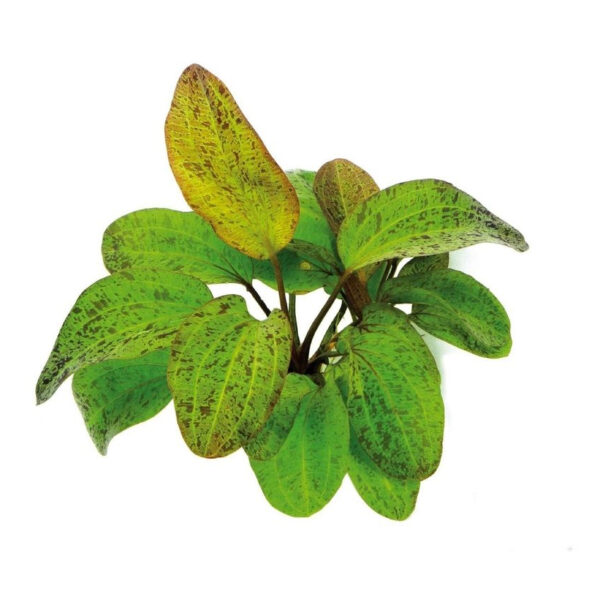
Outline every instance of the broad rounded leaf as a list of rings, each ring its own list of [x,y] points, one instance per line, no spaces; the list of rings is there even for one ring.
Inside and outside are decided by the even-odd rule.
[[[304,397],[290,433],[280,450],[272,459],[263,461],[250,459],[251,465],[266,498],[272,506],[290,516],[307,517],[324,507],[336,493],[347,471],[349,434],[348,421],[344,405],[336,385],[332,382]]]
[[[488,289],[469,275],[452,269],[446,269],[392,279],[385,283],[382,294],[382,300],[396,304],[411,303],[415,305],[409,319],[429,333],[449,343],[478,355],[491,358],[497,358],[507,356],[512,346],[509,318],[502,305]]]
[[[298,198],[289,180],[271,156],[223,83],[217,77],[198,65],[192,65],[183,72],[178,82],[165,126],[166,141],[171,168],[188,204],[208,221],[223,240],[240,251],[254,258],[266,259],[285,247],[292,238],[299,216]]]
[[[167,383],[166,375],[169,350],[164,349],[149,353],[139,358],[124,360],[108,360],[82,368],[75,373],[72,386],[75,399],[78,405],[91,438],[101,454],[106,454],[109,443],[114,436],[128,428],[153,417],[169,403],[171,396]]]
[[[295,373],[288,373],[280,397],[271,415],[260,432],[245,446],[245,451],[251,459],[266,460],[272,458],[279,450],[285,441],[291,429],[303,398],[308,394],[316,389],[316,385],[308,376]]]
[[[353,163],[345,159],[335,159],[324,164],[317,173],[314,183],[314,191],[322,211],[331,229],[337,234],[340,225],[348,214],[368,198],[379,191],[379,187],[368,173]]]
[[[357,326],[350,326],[341,332],[336,348],[345,355],[332,371],[343,394],[352,427],[365,451],[378,466],[389,475],[397,478],[421,480],[431,475],[439,464],[442,447],[444,412],[440,389],[440,377],[432,355],[403,312],[384,304],[371,304],[364,309],[362,322]]]
[[[414,510],[419,490],[420,484],[419,480],[403,480],[390,477],[375,464],[361,446],[355,434],[351,430],[350,451],[350,457],[348,473],[353,484],[358,493],[368,506],[381,515],[394,520],[406,520]]]
[[[244,299],[240,296],[229,295],[214,299],[185,320],[173,342],[168,370],[168,380],[174,399],[178,423],[185,441],[194,453],[207,457],[225,456],[245,444],[259,432],[267,420],[279,397],[290,361],[292,337],[289,321],[281,311],[275,309],[265,321],[258,321],[248,313]]]
[[[113,222],[104,233],[102,251],[105,265],[110,272],[137,267],[151,267],[183,272],[196,276],[207,284],[236,282],[243,283],[251,282],[253,277],[253,263],[252,259],[231,247],[220,239],[209,224],[200,216],[193,212],[184,212],[158,208],[137,211],[126,215]]]
[[[82,293],[68,315],[60,331],[54,347],[37,383],[36,392],[39,404],[50,398],[63,381],[81,367],[110,358],[136,358],[148,352],[168,347],[184,318],[213,297],[205,284],[198,279],[187,274],[153,269],[135,269],[117,273],[96,282]]]
[[[413,258],[406,263],[401,269],[398,276],[405,276],[428,272],[439,269],[447,269],[449,266],[449,253],[443,253],[426,256]]]
[[[521,233],[491,213],[472,197],[447,182],[430,179],[397,184],[374,195],[347,216],[340,228],[337,243],[339,255],[346,268],[353,271],[382,260],[398,257],[413,257],[443,253],[483,242],[492,242],[509,246],[522,252],[529,248]]]

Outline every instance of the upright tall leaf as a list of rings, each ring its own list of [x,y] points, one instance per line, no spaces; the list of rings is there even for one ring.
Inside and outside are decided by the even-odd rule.
[[[169,403],[171,396],[167,383],[166,375],[169,350],[165,349],[149,353],[136,359],[103,361],[78,370],[73,377],[73,393],[83,417],[90,436],[101,454],[106,454],[109,442],[117,434],[156,415]]]
[[[340,227],[337,244],[340,257],[346,268],[353,271],[370,264],[396,257],[414,257],[447,252],[482,242],[493,242],[509,246],[521,252],[529,248],[523,237],[517,230],[491,213],[473,198],[447,182],[431,179],[397,184],[376,194],[348,215]]]
[[[349,434],[346,412],[337,387],[331,382],[304,397],[290,433],[278,453],[268,461],[249,460],[265,496],[275,508],[291,516],[302,517],[310,516],[325,506],[337,491],[347,470]]]
[[[178,82],[165,126],[167,149],[172,170],[188,204],[208,221],[224,241],[251,257],[265,259],[282,249],[292,238],[299,216],[298,198],[289,180],[273,159],[260,139],[241,111],[223,82],[199,65],[191,65],[183,73]]]
[[[324,164],[317,173],[314,183],[314,191],[322,211],[326,218],[333,232],[337,233],[341,224],[347,215],[368,198],[379,191],[379,187],[368,173],[353,163],[345,159],[335,159]]]
[[[376,465],[393,478],[422,480],[435,472],[441,456],[444,413],[440,389],[440,376],[430,352],[403,312],[384,304],[371,304],[364,309],[362,322],[356,327],[349,326],[340,334],[337,349],[346,356],[332,369],[344,396],[351,424],[361,445]]]
[[[119,218],[108,227],[104,234],[102,246],[102,253],[106,267],[111,272],[140,267],[150,267],[183,272],[197,277],[208,284],[236,282],[243,283],[251,282],[253,277],[253,263],[252,259],[231,247],[220,239],[209,224],[200,216],[193,212],[184,212],[157,208],[136,211]]]
[[[500,302],[487,288],[465,273],[450,269],[444,269],[401,277],[387,281],[383,288],[381,299],[395,304],[410,303],[414,305],[410,319],[420,327],[431,334],[458,347],[484,357],[497,358],[508,355],[512,344],[509,317]]]
[[[355,488],[365,503],[378,513],[388,518],[396,520],[405,520],[413,511],[415,506],[420,485],[419,480],[403,480],[390,477],[376,465],[362,447],[355,434],[351,430],[350,449],[349,476]]]
[[[194,277],[181,273],[150,269],[137,269],[117,273],[96,282],[82,293],[65,320],[49,358],[39,378],[36,389],[38,404],[50,398],[64,380],[80,368],[108,358],[135,358],[153,350],[168,348],[183,319],[210,299],[212,295],[206,285]]]
[[[271,415],[259,433],[245,446],[245,451],[251,459],[266,460],[272,458],[279,450],[285,441],[292,427],[302,401],[306,395],[316,390],[317,386],[308,376],[290,372],[286,377],[280,397]]]
[[[251,440],[261,429],[269,417],[280,395],[291,357],[292,334],[288,320],[281,311],[275,309],[265,321],[258,321],[248,314],[244,300],[241,296],[229,295],[215,299],[186,319],[172,344],[171,358],[168,368],[168,380],[174,399],[178,423],[185,441],[194,453],[207,457],[225,456]]]

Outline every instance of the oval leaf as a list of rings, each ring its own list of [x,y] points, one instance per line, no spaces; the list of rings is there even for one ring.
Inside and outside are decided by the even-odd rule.
[[[452,269],[446,269],[392,279],[385,283],[382,294],[382,300],[394,303],[411,303],[415,305],[410,319],[425,331],[453,345],[478,355],[490,358],[498,358],[508,355],[512,346],[509,318],[502,305],[488,289],[469,275]]]
[[[250,460],[251,465],[266,498],[272,506],[290,516],[307,517],[324,507],[335,494],[339,487],[347,470],[349,434],[348,422],[344,405],[336,385],[332,382],[304,397],[292,428],[280,451],[270,461]]]
[[[249,315],[242,296],[228,295],[213,300],[185,320],[172,345],[171,356],[168,368],[168,382],[173,395],[179,426],[185,441],[194,453],[207,457],[225,456],[245,444],[261,430],[279,397],[290,361],[292,336],[288,320],[281,311],[275,309],[265,321],[258,321]]]
[[[222,241],[207,222],[195,212],[183,212],[166,209],[147,209],[130,213],[113,222],[103,234],[102,252],[106,268],[111,272],[138,267],[150,267],[183,272],[197,277],[207,284],[237,282],[244,284],[253,280],[253,260]]]
[[[169,350],[162,349],[131,360],[108,360],[85,367],[77,371],[73,378],[73,393],[91,438],[101,454],[106,454],[109,443],[113,437],[128,428],[153,417],[169,403],[171,396],[167,383],[166,374]]]
[[[244,448],[250,459],[265,460],[272,458],[281,448],[291,429],[303,398],[308,394],[316,389],[316,385],[308,376],[295,373],[288,373],[280,397],[271,415],[262,429]]]
[[[292,237],[299,217],[298,198],[289,180],[273,159],[223,83],[200,65],[192,65],[183,72],[178,82],[165,126],[166,143],[171,168],[188,204],[208,221],[224,241],[249,256],[261,259],[269,258],[289,243]]]
[[[411,325],[404,313],[388,305],[372,304],[364,308],[362,321],[357,327],[349,326],[341,334],[336,348],[346,356],[333,369],[346,403],[351,425],[364,449],[373,461],[389,475],[396,478],[421,480],[431,475],[437,467],[441,456],[444,415],[443,403],[440,392],[440,377],[434,359],[419,335]]]
[[[110,358],[135,358],[153,350],[168,348],[181,323],[185,317],[212,298],[211,292],[203,282],[187,274],[151,269],[137,269],[117,273],[96,282],[82,293],[67,317],[60,331],[54,347],[37,383],[36,392],[39,404],[50,398],[63,381],[81,367]]]
[[[350,478],[356,490],[368,506],[381,515],[394,520],[406,520],[414,510],[419,490],[420,484],[419,480],[402,480],[390,477],[375,464],[361,446],[355,434],[351,430],[349,473]]]
[[[420,273],[424,273],[439,269],[447,269],[449,266],[449,253],[443,253],[426,256],[413,258],[406,263],[401,269],[397,276],[407,276]]]
[[[491,213],[473,198],[447,182],[431,179],[397,184],[376,194],[347,216],[340,228],[337,241],[339,255],[347,269],[353,271],[370,264],[396,257],[413,257],[443,253],[483,242],[493,242],[509,246],[522,252],[529,248],[522,235],[514,228]]]
[[[379,187],[368,173],[350,161],[343,159],[335,159],[324,164],[317,173],[314,183],[314,191],[322,211],[326,218],[332,231],[337,234],[340,226],[347,215],[368,198],[379,191]]]

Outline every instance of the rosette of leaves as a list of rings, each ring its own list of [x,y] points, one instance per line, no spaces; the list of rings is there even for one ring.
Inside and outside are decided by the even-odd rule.
[[[46,401],[66,378],[73,374],[73,392],[91,437],[102,454],[114,435],[157,414],[172,400],[183,439],[194,453],[207,458],[223,457],[243,447],[267,500],[276,508],[292,516],[311,516],[334,496],[346,473],[365,502],[380,514],[399,521],[409,516],[415,505],[420,483],[436,470],[441,457],[444,421],[439,372],[419,329],[481,357],[507,356],[511,343],[509,319],[501,304],[487,288],[462,272],[449,268],[449,252],[481,242],[499,243],[523,252],[528,247],[522,235],[463,191],[444,181],[429,179],[399,183],[382,191],[365,171],[347,160],[335,159],[317,171],[283,171],[273,159],[223,83],[204,68],[192,64],[179,78],[165,127],[168,156],[173,173],[192,212],[150,208],[126,215],[107,227],[102,244],[103,260],[110,274],[85,290],[68,314],[37,384],[38,403]],[[330,295],[302,340],[298,333],[295,296],[323,287]],[[238,283],[266,314],[263,320],[250,316],[244,296],[234,294],[213,298],[209,284]],[[279,290],[279,308],[269,308],[253,285],[257,279]],[[314,336],[336,302],[338,307],[321,341]],[[412,306],[410,313],[399,309],[397,304]]]

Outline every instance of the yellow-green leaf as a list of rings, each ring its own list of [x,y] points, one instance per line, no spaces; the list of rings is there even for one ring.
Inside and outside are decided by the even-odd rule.
[[[350,448],[349,476],[356,490],[368,506],[381,515],[394,520],[403,520],[409,517],[415,506],[420,485],[419,480],[405,480],[393,478],[388,475],[377,466],[364,450],[353,431],[351,431]]]
[[[228,295],[211,301],[184,321],[172,345],[167,377],[174,399],[178,423],[184,439],[194,453],[207,457],[225,456],[250,441],[261,429],[269,417],[280,395],[291,357],[292,334],[288,320],[281,311],[275,309],[265,321],[258,321],[248,313],[244,299],[240,296]]]
[[[295,373],[288,373],[280,397],[271,415],[262,429],[244,448],[250,458],[260,460],[266,460],[271,458],[279,451],[290,431],[303,398],[308,394],[316,389],[316,385],[308,376]]]
[[[134,269],[119,272],[98,281],[84,291],[77,300],[64,322],[58,335],[55,345],[39,378],[36,389],[38,404],[50,398],[64,380],[80,368],[109,358],[122,359],[139,357],[150,351],[169,347],[173,338],[184,318],[213,297],[206,285],[198,279],[187,274],[153,269]]]
[[[347,470],[348,460],[349,427],[345,408],[335,383],[329,383],[304,397],[290,432],[278,453],[269,460],[249,460],[265,496],[272,506],[290,516],[307,517],[324,507],[335,494],[339,487]]]
[[[494,215],[472,197],[447,182],[431,179],[396,184],[372,196],[348,215],[340,227],[337,240],[338,253],[347,270],[355,271],[363,267],[386,259],[412,257],[444,253],[482,242],[495,242],[524,252],[528,246],[520,232]]]
[[[368,173],[353,163],[345,159],[335,159],[324,164],[317,172],[314,183],[314,191],[322,211],[326,218],[332,231],[337,234],[340,225],[348,214],[354,210],[357,206],[379,191],[379,187]]]
[[[75,373],[72,386],[75,399],[84,419],[87,429],[99,452],[105,455],[109,443],[114,436],[128,428],[153,417],[169,403],[171,396],[167,383],[166,375],[169,349],[162,349],[134,359],[120,360],[107,360],[82,368]]]
[[[167,149],[172,170],[188,204],[208,221],[223,240],[240,251],[254,258],[266,259],[285,247],[292,238],[299,216],[298,198],[289,180],[271,156],[261,140],[243,114],[223,82],[199,65],[192,65],[183,72],[178,82],[165,126]]]

